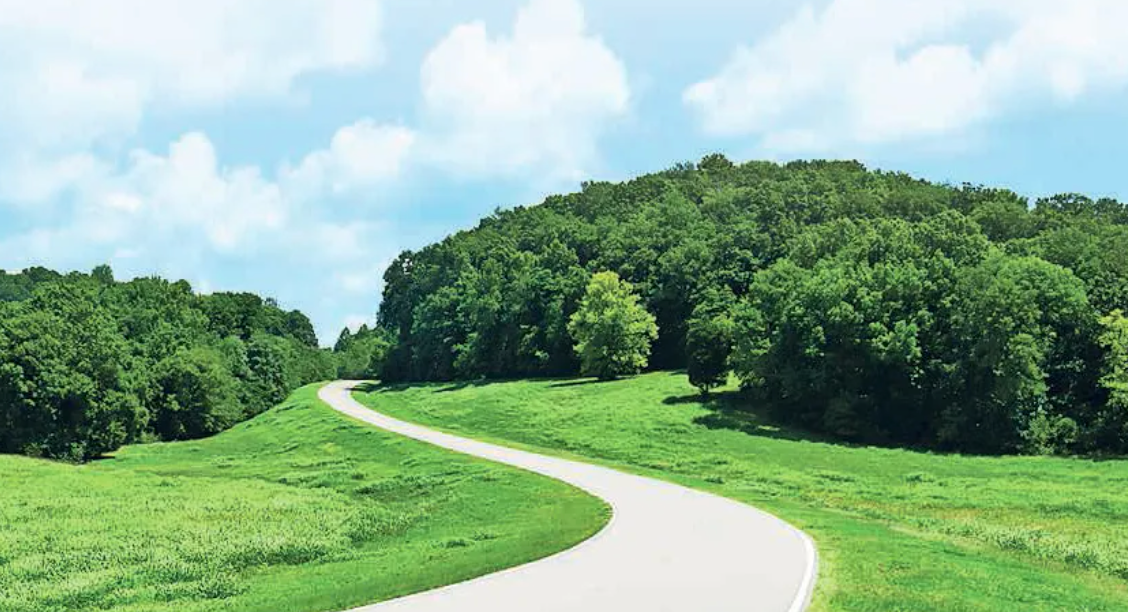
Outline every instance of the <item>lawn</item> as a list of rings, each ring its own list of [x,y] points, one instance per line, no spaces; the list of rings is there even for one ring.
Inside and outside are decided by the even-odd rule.
[[[160,611],[307,612],[344,609],[467,579],[563,550],[598,531],[609,516],[601,501],[557,481],[433,448],[348,420],[317,400],[315,386],[297,391],[284,405],[213,438],[204,441],[133,446],[113,458],[80,467],[18,457],[0,457],[0,609],[5,612]]]
[[[654,373],[636,378],[604,383],[582,380],[387,387],[356,395],[364,404],[398,417],[487,440],[589,460],[719,493],[769,510],[807,531],[816,540],[820,554],[820,574],[813,611],[1128,611],[1128,462],[1034,457],[963,457],[835,444],[770,424],[744,405],[731,389],[703,403],[681,373]]]

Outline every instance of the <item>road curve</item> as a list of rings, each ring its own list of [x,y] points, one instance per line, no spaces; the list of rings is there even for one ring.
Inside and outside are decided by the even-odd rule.
[[[392,418],[366,408],[351,397],[352,382],[338,381],[322,387],[318,396],[335,410],[379,428],[450,450],[514,466],[567,482],[606,501],[614,509],[610,523],[595,536],[571,549],[534,562],[450,586],[352,610],[356,612],[798,612],[806,608],[814,583],[817,565],[816,551],[809,537],[778,518],[741,503],[658,480],[627,474],[603,467],[531,453],[450,435]]]

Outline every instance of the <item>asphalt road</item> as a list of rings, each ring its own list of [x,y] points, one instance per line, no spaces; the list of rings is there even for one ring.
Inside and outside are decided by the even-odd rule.
[[[805,609],[815,580],[818,559],[810,538],[776,517],[747,505],[699,491],[598,466],[531,453],[450,435],[376,413],[355,401],[348,392],[354,383],[342,381],[325,386],[320,392],[321,399],[340,412],[379,428],[451,450],[522,468],[572,484],[608,502],[613,508],[613,518],[601,532],[575,547],[544,559],[458,584],[357,609],[349,612],[797,612]]]

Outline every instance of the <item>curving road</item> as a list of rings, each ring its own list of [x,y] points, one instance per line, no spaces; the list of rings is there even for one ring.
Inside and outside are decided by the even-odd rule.
[[[533,471],[571,484],[607,501],[613,508],[613,518],[601,532],[576,547],[538,561],[451,586],[361,608],[350,612],[752,612],[799,612],[806,608],[815,579],[817,559],[813,544],[806,535],[777,518],[752,507],[714,495],[597,466],[525,452],[450,435],[376,413],[355,401],[349,392],[354,383],[339,381],[321,388],[320,398],[339,412],[391,432],[451,450]]]

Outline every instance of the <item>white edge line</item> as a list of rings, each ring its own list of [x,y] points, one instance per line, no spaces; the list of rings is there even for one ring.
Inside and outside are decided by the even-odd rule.
[[[807,566],[795,599],[788,612],[801,612],[807,608],[811,602],[818,570],[818,557],[817,550],[810,536],[801,530],[785,522],[802,540],[807,558]]]

